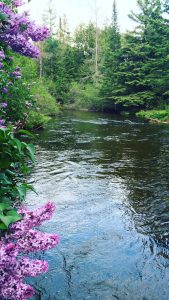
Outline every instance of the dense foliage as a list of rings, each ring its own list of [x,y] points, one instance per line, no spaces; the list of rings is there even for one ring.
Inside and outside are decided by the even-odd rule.
[[[34,45],[34,41],[41,41],[45,39],[49,36],[49,32],[47,28],[37,26],[31,22],[25,13],[21,14],[17,13],[17,7],[23,4],[21,0],[7,0],[0,3],[0,103],[0,297],[3,299],[25,300],[32,297],[34,293],[33,288],[24,282],[26,277],[30,276],[34,277],[42,273],[47,272],[48,268],[47,262],[40,260],[33,260],[24,255],[34,252],[47,250],[57,245],[59,238],[58,236],[44,233],[33,229],[33,228],[41,225],[45,220],[50,220],[55,208],[53,204],[49,203],[33,212],[21,206],[21,203],[25,198],[27,190],[33,190],[35,189],[22,178],[30,171],[30,161],[34,163],[34,146],[21,140],[19,136],[16,139],[16,134],[32,135],[27,131],[19,129],[25,126],[30,114],[29,110],[36,103],[30,93],[30,88],[22,78],[21,70],[19,66],[15,66],[14,61],[17,52],[18,54],[32,58],[37,58],[40,54],[38,47]]]
[[[122,34],[120,32],[118,22],[118,10],[114,1],[111,24],[101,29],[91,22],[88,25],[80,24],[75,31],[73,36],[70,37],[67,23],[60,22],[57,33],[44,43],[43,47],[42,64],[42,74],[44,78],[50,78],[53,82],[52,93],[58,102],[74,108],[83,108],[101,110],[113,110],[118,112],[126,110],[130,112],[137,111],[141,109],[149,109],[163,107],[168,103],[169,92],[168,88],[169,72],[169,21],[168,17],[169,9],[167,1],[153,0],[138,0],[138,13],[131,12],[130,17],[136,25],[133,31]],[[91,90],[90,101],[86,100],[86,94],[90,94]]]

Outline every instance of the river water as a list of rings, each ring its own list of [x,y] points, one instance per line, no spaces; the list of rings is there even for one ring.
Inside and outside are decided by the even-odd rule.
[[[27,203],[31,206],[42,204],[50,200],[56,203],[57,207],[56,212],[52,220],[43,225],[42,229],[51,233],[59,233],[61,237],[61,242],[57,249],[54,249],[41,256],[49,261],[50,267],[49,273],[32,281],[37,293],[35,299],[50,300],[112,300],[116,299],[125,300],[169,300],[169,125],[151,125],[133,120],[125,120],[121,117],[109,115],[83,112],[69,112],[52,120],[44,131],[37,134],[36,142],[36,165],[29,180],[34,182],[38,195],[30,193],[27,198]]]

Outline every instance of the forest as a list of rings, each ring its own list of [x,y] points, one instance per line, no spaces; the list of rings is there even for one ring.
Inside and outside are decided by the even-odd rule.
[[[56,113],[60,109],[64,108],[68,109],[100,111],[105,111],[128,114],[133,114],[138,113],[139,116],[167,121],[169,117],[168,114],[168,80],[169,76],[168,72],[169,62],[168,52],[169,44],[169,11],[167,1],[150,1],[138,1],[138,13],[132,12],[129,16],[135,25],[135,29],[131,32],[121,33],[119,29],[118,16],[118,9],[116,1],[114,1],[112,12],[112,19],[110,24],[107,24],[101,28],[95,23],[81,24],[76,28],[74,33],[70,32],[66,16],[61,17],[58,21],[51,1],[49,6],[44,13],[44,24],[50,28],[51,36],[40,45],[41,51],[41,56],[39,61],[32,61],[30,65],[30,59],[16,58],[17,65],[22,66],[24,80],[31,85],[31,94],[35,96],[41,115],[33,110],[30,115],[28,123],[30,124],[34,118],[45,121],[43,115],[47,116]],[[48,105],[46,105],[46,99],[48,99]]]

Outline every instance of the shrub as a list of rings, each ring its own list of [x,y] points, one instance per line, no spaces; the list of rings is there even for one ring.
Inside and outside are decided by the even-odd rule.
[[[156,119],[162,121],[168,121],[169,119],[169,110],[152,110],[148,111],[141,111],[136,114],[139,117],[147,119],[147,120],[152,119]]]
[[[67,98],[68,100],[67,99],[68,106],[70,103],[73,109],[74,106],[74,108],[94,110],[100,110],[101,108],[101,100],[99,97],[99,88],[91,84],[89,84],[83,85],[76,82],[74,82],[71,87]]]
[[[27,188],[33,188],[28,185],[20,183],[21,179],[21,175],[27,174],[30,170],[27,164],[27,160],[34,162],[34,145],[25,143],[20,141],[19,139],[15,138],[14,133],[12,127],[7,128],[0,128],[0,187],[1,185],[0,192],[1,202],[8,202],[22,200],[24,198]],[[27,134],[27,131],[19,131],[22,132]]]
[[[35,111],[31,111],[29,114],[26,125],[26,128],[30,130],[32,129],[36,129],[35,130],[43,128],[45,125],[50,119],[50,117],[46,116],[43,114],[39,112]]]
[[[56,103],[56,101],[49,91],[49,88],[50,86],[48,81],[46,84],[44,80],[38,80],[32,85],[31,90],[31,92],[34,96],[36,103],[36,105],[39,109],[42,114],[50,116],[55,115],[59,112],[59,109]]]

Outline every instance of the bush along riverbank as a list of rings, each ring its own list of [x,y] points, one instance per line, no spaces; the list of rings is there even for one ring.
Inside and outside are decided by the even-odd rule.
[[[136,112],[137,117],[142,118],[152,123],[158,123],[169,124],[169,109],[163,110],[153,110],[145,111],[141,111],[137,113]]]
[[[31,171],[30,164],[34,164],[34,144],[23,142],[21,138],[15,138],[22,135],[32,136],[28,131],[22,129],[30,116],[30,111],[36,108],[36,102],[30,92],[30,87],[23,80],[20,66],[15,66],[15,59],[16,55],[26,56],[30,58],[38,58],[40,54],[39,50],[32,42],[42,41],[49,36],[49,32],[47,28],[37,26],[31,22],[25,13],[19,14],[16,8],[21,5],[23,1],[13,0],[14,1],[7,0],[0,3],[0,34],[1,38],[0,43],[0,143],[0,264],[1,268],[0,285],[0,298],[10,300],[25,300],[33,297],[34,293],[34,289],[25,282],[28,276],[35,277],[48,271],[48,265],[47,261],[34,259],[29,254],[51,249],[57,245],[59,241],[59,235],[46,233],[33,228],[40,226],[45,221],[50,219],[55,209],[53,204],[49,203],[32,211],[23,205],[27,191],[35,189],[30,185],[23,178]]]

